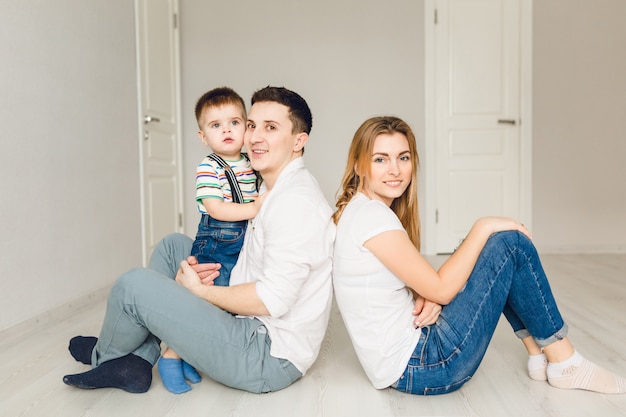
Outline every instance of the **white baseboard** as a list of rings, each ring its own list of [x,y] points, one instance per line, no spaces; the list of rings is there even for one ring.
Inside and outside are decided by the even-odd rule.
[[[14,332],[27,332],[64,319],[76,313],[77,310],[94,302],[106,299],[112,286],[108,286],[103,288],[93,291],[69,302],[52,309],[36,315],[33,317],[4,329],[0,329],[0,333],[6,336]]]

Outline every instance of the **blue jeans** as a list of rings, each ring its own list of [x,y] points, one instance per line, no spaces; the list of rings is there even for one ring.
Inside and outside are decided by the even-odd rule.
[[[231,271],[237,260],[243,244],[248,221],[227,222],[214,219],[207,214],[202,214],[198,227],[196,238],[192,246],[191,255],[196,257],[199,263],[220,263],[222,266],[220,270],[220,274],[214,281],[214,285],[228,286],[230,278]]]
[[[174,281],[179,265],[190,254],[192,239],[179,233],[165,237],[156,247],[152,255],[149,268],[136,268],[121,276],[112,288],[107,301],[107,308],[99,338],[92,355],[92,364],[98,367],[101,363],[133,353],[154,365],[160,356],[160,342],[164,342],[190,364],[211,378],[228,386],[256,393],[281,390],[303,376],[290,361],[270,356],[271,340],[263,323],[257,319],[247,317],[239,318],[198,297]]]
[[[449,305],[444,306],[437,323],[421,329],[422,335],[403,374],[392,387],[404,392],[423,395],[443,394],[457,390],[472,377],[482,360],[497,325],[500,315],[504,314],[518,337],[532,336],[541,348],[567,336],[567,327],[560,314],[534,245],[526,236],[518,232],[501,232],[491,236],[483,249],[465,286]]]

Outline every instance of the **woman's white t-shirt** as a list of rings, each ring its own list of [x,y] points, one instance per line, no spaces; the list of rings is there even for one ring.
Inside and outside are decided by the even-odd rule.
[[[382,202],[370,199],[362,193],[357,193],[347,205],[338,222],[334,251],[333,283],[338,306],[361,365],[375,388],[380,389],[388,387],[398,380],[404,371],[411,356],[418,342],[421,332],[413,327],[414,317],[412,313],[414,306],[413,296],[405,284],[386,268],[363,244],[371,238],[384,232],[394,230],[405,230],[393,211]]]

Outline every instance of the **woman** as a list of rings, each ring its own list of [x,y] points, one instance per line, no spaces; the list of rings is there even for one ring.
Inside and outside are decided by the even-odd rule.
[[[470,379],[482,360],[502,312],[529,353],[528,369],[531,379],[546,380],[557,388],[582,389],[606,393],[622,393],[626,391],[626,381],[593,364],[576,352],[567,337],[567,327],[560,315],[528,230],[521,224],[509,218],[492,217],[479,219],[455,253],[436,272],[419,253],[420,237],[416,177],[418,158],[414,134],[406,123],[396,117],[374,117],[364,122],[356,132],[351,145],[334,220],[338,227],[334,255],[334,285],[337,303],[361,364],[376,389],[391,387],[414,394],[431,395],[455,391]]]

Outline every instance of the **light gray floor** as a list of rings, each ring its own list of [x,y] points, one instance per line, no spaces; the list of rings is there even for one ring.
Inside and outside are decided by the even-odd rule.
[[[305,377],[283,391],[262,395],[251,394],[224,387],[206,378],[189,393],[177,396],[165,391],[155,367],[153,385],[147,394],[131,394],[112,389],[88,391],[71,388],[62,383],[63,374],[81,372],[89,368],[72,360],[67,350],[67,342],[74,334],[97,335],[104,312],[104,298],[100,295],[92,297],[88,306],[75,309],[63,309],[0,333],[0,416],[266,416],[336,416],[340,417],[431,416],[626,416],[626,395],[604,395],[580,391],[566,391],[553,388],[544,382],[531,381],[526,374],[526,355],[520,343],[513,337],[506,322],[501,322],[483,363],[474,378],[457,392],[437,397],[422,397],[403,394],[391,389],[378,391],[371,387],[357,360],[338,311],[334,309],[322,351],[316,363]],[[624,302],[626,298],[626,255],[550,255],[543,258],[562,312],[570,326],[570,336],[578,350],[593,361],[622,375],[626,375],[626,322]]]

